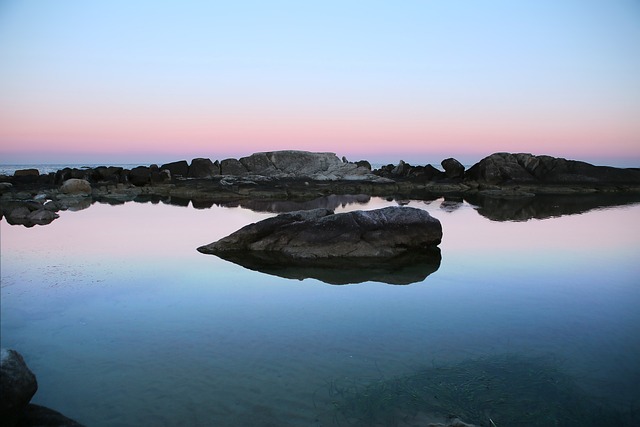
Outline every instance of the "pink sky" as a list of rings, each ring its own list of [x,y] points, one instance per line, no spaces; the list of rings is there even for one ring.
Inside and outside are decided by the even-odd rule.
[[[640,166],[640,60],[634,40],[640,40],[640,7],[628,2],[539,1],[505,2],[491,0],[461,8],[444,1],[372,6],[365,12],[355,5],[327,1],[322,7],[284,1],[272,9],[259,2],[248,8],[238,5],[204,5],[187,1],[179,7],[142,2],[102,2],[80,5],[38,5],[16,1],[6,2],[0,10],[0,163],[154,163],[198,157],[217,159],[246,156],[254,152],[287,149],[334,152],[351,160],[394,163],[401,159],[417,164],[437,163],[449,155],[471,164],[494,152],[528,152],[623,166]]]

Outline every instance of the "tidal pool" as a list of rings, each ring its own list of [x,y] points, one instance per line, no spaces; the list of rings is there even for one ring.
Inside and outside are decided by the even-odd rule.
[[[21,352],[38,379],[39,389],[33,400],[90,426],[238,426],[411,425],[455,413],[468,422],[501,427],[524,397],[537,396],[530,418],[522,418],[523,425],[543,425],[534,412],[554,399],[548,385],[568,385],[561,390],[603,405],[602,413],[616,425],[638,423],[640,394],[640,204],[589,210],[576,214],[523,221],[497,221],[466,202],[437,199],[432,201],[402,200],[403,204],[426,209],[443,224],[440,265],[425,280],[403,286],[372,282],[334,286],[312,278],[297,280],[251,270],[195,250],[248,224],[275,214],[215,205],[209,209],[134,202],[118,206],[95,204],[83,211],[65,212],[50,225],[28,228],[1,223],[1,345]],[[335,211],[378,208],[399,202],[367,197],[346,197]],[[452,395],[433,405],[434,390],[450,390]],[[428,379],[414,393],[398,387],[406,383],[416,388],[415,378]],[[524,371],[537,369],[537,378],[558,377],[542,385]],[[583,400],[566,400],[581,412]],[[383,405],[380,389],[393,391]],[[492,387],[499,382],[502,388],[497,398]]]

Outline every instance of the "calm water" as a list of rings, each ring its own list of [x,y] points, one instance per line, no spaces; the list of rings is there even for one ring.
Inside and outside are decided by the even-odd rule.
[[[399,286],[369,282],[342,286],[330,285],[314,279],[292,280],[253,271],[196,251],[196,247],[218,239],[251,222],[273,215],[240,208],[215,207],[203,210],[160,204],[94,205],[80,212],[64,212],[50,225],[27,228],[1,223],[1,345],[19,350],[38,377],[39,389],[33,400],[90,426],[230,426],[234,425],[275,426],[333,425],[340,421],[341,397],[335,394],[335,384],[354,384],[353,391],[372,382],[403,377],[427,368],[508,355],[549,358],[574,379],[582,391],[618,408],[638,408],[640,385],[640,205],[589,211],[583,214],[523,222],[496,222],[480,216],[472,205],[435,202],[410,201],[409,205],[426,209],[443,223],[442,261],[438,270],[421,283]],[[372,198],[368,203],[343,205],[336,210],[372,209],[396,203]],[[528,384],[514,384],[513,395],[525,389]],[[465,421],[488,424],[488,418]]]

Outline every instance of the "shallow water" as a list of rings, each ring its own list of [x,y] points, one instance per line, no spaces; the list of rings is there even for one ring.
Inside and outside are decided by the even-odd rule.
[[[431,367],[508,354],[551,357],[587,393],[620,408],[638,407],[640,399],[640,205],[592,210],[583,214],[522,222],[499,222],[486,219],[467,203],[453,205],[438,200],[429,202],[411,201],[409,205],[426,209],[443,224],[442,260],[439,269],[422,282],[403,286],[369,282],[342,286],[329,285],[314,279],[293,280],[256,272],[196,251],[196,247],[216,240],[247,224],[273,215],[240,208],[215,207],[203,210],[160,204],[94,205],[80,212],[64,212],[50,225],[27,228],[1,223],[1,346],[19,350],[38,377],[39,389],[33,400],[90,426],[333,425],[336,421],[336,403],[330,387],[337,382],[365,383],[383,378],[398,378]],[[356,203],[340,206],[337,211],[383,207],[396,203],[375,198],[364,204]]]

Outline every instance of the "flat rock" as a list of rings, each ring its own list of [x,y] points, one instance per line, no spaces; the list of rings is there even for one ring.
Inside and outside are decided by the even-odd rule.
[[[287,258],[297,259],[337,258],[344,257],[391,258],[413,250],[424,250],[436,247],[442,240],[442,230],[440,222],[421,209],[406,207],[388,207],[370,211],[358,211],[336,214],[332,210],[322,209],[286,213],[247,226],[216,242],[197,248],[201,253],[221,255],[235,252],[258,251],[279,253]]]

